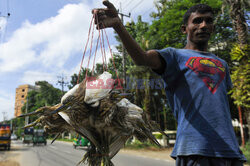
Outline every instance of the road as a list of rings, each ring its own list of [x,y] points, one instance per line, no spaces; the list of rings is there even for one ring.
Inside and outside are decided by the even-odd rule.
[[[22,166],[75,166],[82,158],[86,151],[84,148],[80,148],[74,149],[70,143],[59,142],[55,142],[51,145],[49,142],[47,146],[40,145],[38,146],[28,145],[24,145],[19,141],[13,141],[12,144],[13,150],[18,157],[18,163]],[[161,159],[157,159],[149,157],[142,156],[120,152],[111,160],[115,166],[170,166],[174,166],[175,164],[173,161]],[[82,166],[86,166],[86,164],[82,164]],[[11,152],[5,152],[10,154]]]

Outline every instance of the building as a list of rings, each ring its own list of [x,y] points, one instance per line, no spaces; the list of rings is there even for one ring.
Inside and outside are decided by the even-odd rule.
[[[26,84],[25,85],[21,85],[17,88],[16,89],[15,105],[15,117],[20,116],[22,112],[21,113],[21,108],[22,108],[26,101],[26,97],[27,97],[29,91],[35,90],[39,90],[39,86],[34,86]]]

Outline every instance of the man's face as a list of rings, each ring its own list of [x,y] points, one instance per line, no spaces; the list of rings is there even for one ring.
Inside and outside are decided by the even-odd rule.
[[[209,12],[207,13],[202,14],[197,12],[191,14],[188,20],[188,22],[183,31],[186,35],[187,33],[187,40],[193,42],[191,43],[200,44],[207,43],[210,37],[210,36],[214,29],[213,20],[213,14]]]

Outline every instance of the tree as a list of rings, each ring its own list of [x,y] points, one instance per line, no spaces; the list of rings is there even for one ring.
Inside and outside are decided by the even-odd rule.
[[[246,7],[249,7],[249,4],[245,2],[247,1],[235,0],[225,0],[229,6],[230,8],[230,14],[233,24],[234,29],[237,33],[238,44],[236,44],[233,48],[231,52],[231,57],[234,62],[235,66],[233,68],[232,75],[232,79],[234,86],[234,87],[231,92],[233,97],[235,101],[234,103],[238,106],[239,116],[241,124],[241,128],[242,146],[245,144],[244,135],[242,124],[242,107],[247,117],[248,128],[250,129],[250,109],[249,111],[250,106],[249,101],[250,103],[249,97],[250,99],[250,76],[249,78],[250,70],[250,61],[249,56],[250,50],[250,46],[248,43],[248,27],[246,21],[245,15]],[[250,130],[249,133],[247,134],[250,134]]]
[[[87,76],[90,76],[91,74],[91,70],[86,68],[81,68],[79,79],[80,80],[78,80],[78,77],[79,73],[76,74],[75,72],[71,77],[71,80],[69,85],[68,86],[69,89],[73,88],[77,83],[77,81],[80,81],[78,82],[80,83],[83,79],[84,81],[86,74],[86,72],[88,69]]]
[[[35,83],[37,84],[36,85],[40,87],[38,91],[32,91],[28,92],[27,98],[28,104],[25,103],[23,107],[22,108],[22,113],[25,113],[26,107],[27,106],[28,106],[27,109],[28,112],[32,112],[41,107],[46,106],[51,106],[60,103],[61,98],[63,94],[63,92],[59,89],[55,88],[50,84],[46,81],[39,81]],[[30,121],[33,121],[39,117],[36,116],[30,116]]]

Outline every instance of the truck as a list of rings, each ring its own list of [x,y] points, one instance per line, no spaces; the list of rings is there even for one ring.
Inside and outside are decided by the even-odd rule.
[[[6,124],[0,124],[0,147],[4,147],[6,151],[7,150],[10,150],[11,144],[11,132],[10,125]]]

